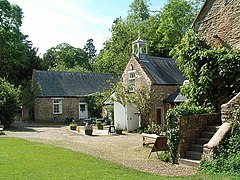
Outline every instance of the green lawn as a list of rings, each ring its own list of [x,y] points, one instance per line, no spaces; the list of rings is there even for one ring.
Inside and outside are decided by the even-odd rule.
[[[0,139],[0,179],[95,179],[124,179],[122,180],[129,179],[145,179],[190,179],[228,179],[221,176],[208,176],[201,174],[188,177],[163,177],[155,175],[149,173],[145,173],[118,165],[116,164],[81,153],[62,148],[56,147],[49,145],[31,142],[22,139],[6,137],[1,136]]]

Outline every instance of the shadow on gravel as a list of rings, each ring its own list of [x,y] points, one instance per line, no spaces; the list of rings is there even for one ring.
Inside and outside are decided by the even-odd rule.
[[[63,125],[49,124],[40,124],[33,122],[21,122],[17,121],[13,123],[11,128],[7,129],[8,131],[15,132],[38,132],[38,131],[34,129],[41,128],[45,128],[43,127],[50,128],[59,128],[63,127]]]

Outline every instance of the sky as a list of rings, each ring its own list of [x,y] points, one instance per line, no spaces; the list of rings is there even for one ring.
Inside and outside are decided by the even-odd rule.
[[[93,39],[93,43],[98,53],[103,48],[103,44],[111,35],[110,29],[113,22],[116,18],[121,17],[126,18],[129,9],[129,7],[133,0],[7,0],[12,4],[18,4],[22,9],[24,18],[23,19],[21,30],[24,35],[28,35],[30,40],[33,42],[33,46],[39,48],[38,54],[41,56],[46,52],[46,50],[61,43],[67,43],[78,48],[83,48],[89,38]],[[163,7],[167,0],[150,0],[150,10],[159,10]]]

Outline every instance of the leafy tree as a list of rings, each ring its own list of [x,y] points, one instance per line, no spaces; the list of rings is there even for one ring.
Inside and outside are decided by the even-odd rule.
[[[149,10],[149,0],[135,0],[131,3],[130,7],[130,11],[129,9],[127,19],[128,20],[131,22],[141,23],[142,22],[146,20],[150,17]]]
[[[195,16],[195,11],[193,6],[191,2],[190,1],[182,0],[168,0],[166,4],[163,8],[161,15],[161,21],[157,30],[157,32],[161,38],[159,42],[158,43],[158,48],[162,49],[162,52],[163,50],[166,57],[169,53],[174,46],[175,45],[181,41],[181,39],[192,23]]]
[[[83,49],[87,54],[89,59],[89,63],[92,65],[94,63],[94,59],[96,56],[96,54],[97,50],[96,50],[94,45],[93,43],[93,39],[88,39],[86,45],[85,44]]]
[[[89,72],[89,70],[79,65],[74,66],[71,68],[67,67],[65,62],[63,61],[59,61],[59,62],[55,64],[48,69],[48,71],[57,71],[72,72]]]
[[[219,111],[221,104],[225,103],[231,99],[235,95],[240,91],[240,54],[239,50],[234,50],[223,48],[216,48],[212,47],[206,43],[203,39],[192,30],[189,30],[184,37],[181,42],[181,44],[177,45],[175,49],[175,57],[179,66],[180,70],[184,73],[186,77],[190,82],[188,86],[182,88],[182,93],[187,96],[189,100],[198,105],[206,107],[210,106],[214,106],[217,111]]]
[[[152,15],[150,15],[149,4],[149,0],[135,0],[131,3],[127,18],[116,18],[111,28],[112,37],[104,43],[104,47],[96,58],[96,61],[94,65],[96,71],[103,72],[107,72],[116,73],[119,75],[121,75],[130,57],[131,53],[131,43],[138,38],[138,33],[140,30],[141,38],[147,40],[149,44],[148,49],[148,54],[152,56],[169,57],[169,51],[173,48],[175,44],[179,43],[182,37],[187,30],[190,26],[196,13],[196,7],[199,8],[200,7],[195,5],[200,4],[199,0],[195,1],[179,0],[168,0],[166,5],[164,6],[163,10],[157,11]]]
[[[117,73],[119,76],[122,72],[128,61],[131,54],[131,43],[138,38],[138,30],[143,30],[146,25],[146,21],[149,16],[148,13],[148,8],[149,6],[145,0],[134,0],[130,7],[129,16],[125,19],[120,17],[115,19],[111,29],[112,35],[111,39],[107,40],[104,44],[104,48],[100,52],[96,59],[96,63],[94,65],[96,71],[102,72],[106,72]]]
[[[152,97],[154,96],[154,92],[144,87],[137,90],[133,93],[131,93],[129,98],[131,103],[135,105],[137,108],[139,112],[139,114],[141,118],[141,126],[143,127],[147,126],[147,125],[149,122],[151,114],[153,111],[154,105]]]
[[[76,48],[66,43],[62,43],[54,47],[53,47],[47,50],[47,52],[43,55],[43,59],[48,66],[48,67],[55,66],[56,66],[56,64],[64,62],[67,68],[72,68],[77,65],[87,69],[90,69],[90,65],[88,61],[88,56],[86,52],[80,48]]]
[[[31,78],[32,73],[32,69],[35,68],[41,69],[42,65],[42,61],[37,55],[37,49],[32,47],[32,43],[28,39],[28,37],[22,34],[20,30],[22,23],[22,19],[23,15],[22,11],[20,7],[16,5],[12,5],[6,0],[1,0],[0,3],[0,62],[0,77],[5,77],[9,81],[17,85],[21,84],[25,80]]]
[[[14,118],[17,114],[19,106],[19,89],[14,88],[14,85],[11,84],[4,79],[0,78],[0,117],[0,124],[2,124],[6,127],[10,127],[11,123],[12,123]]]

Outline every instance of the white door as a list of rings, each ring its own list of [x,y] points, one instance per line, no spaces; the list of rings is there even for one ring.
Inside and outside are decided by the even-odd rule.
[[[138,127],[139,129],[139,118],[138,109],[131,104],[127,104],[126,106],[127,122],[127,131],[133,131],[137,129]]]
[[[80,103],[79,104],[79,119],[87,119],[88,117],[88,113],[87,104],[82,102]]]

